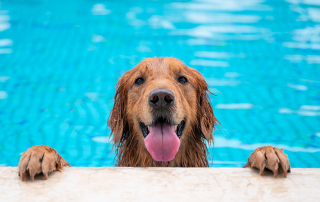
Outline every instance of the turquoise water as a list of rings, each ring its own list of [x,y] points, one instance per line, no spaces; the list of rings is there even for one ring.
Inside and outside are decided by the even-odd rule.
[[[285,149],[293,167],[320,167],[320,0],[269,0],[179,1],[98,1],[0,0],[0,165],[16,166],[20,157],[19,154],[31,146],[43,144],[55,147],[73,166],[115,166],[114,153],[108,137],[110,131],[106,125],[117,80],[126,71],[132,68],[144,58],[158,56],[169,56],[179,58],[189,66],[196,68],[204,75],[212,92],[220,96],[211,96],[212,103],[216,116],[223,126],[215,133],[215,147],[210,149],[210,166],[242,166],[255,148],[261,145],[273,145]]]

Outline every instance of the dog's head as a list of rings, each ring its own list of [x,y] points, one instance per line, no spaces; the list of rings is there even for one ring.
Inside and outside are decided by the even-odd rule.
[[[175,156],[180,146],[191,139],[197,138],[209,141],[213,139],[212,134],[214,126],[217,121],[215,117],[211,106],[208,100],[208,86],[201,74],[194,69],[188,67],[178,60],[173,58],[151,59],[147,59],[140,63],[134,68],[123,75],[118,82],[114,105],[110,115],[109,124],[115,145],[120,146],[125,141],[129,141],[136,140],[135,146],[142,145],[147,150],[155,161],[169,161],[175,158]]]

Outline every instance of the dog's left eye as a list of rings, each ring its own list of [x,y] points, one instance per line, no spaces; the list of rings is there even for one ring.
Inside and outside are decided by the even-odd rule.
[[[188,83],[188,81],[186,77],[182,76],[181,75],[178,79],[178,83],[179,82],[183,84]]]
[[[145,80],[142,78],[137,78],[135,81],[136,86],[137,85],[140,85],[144,83]]]

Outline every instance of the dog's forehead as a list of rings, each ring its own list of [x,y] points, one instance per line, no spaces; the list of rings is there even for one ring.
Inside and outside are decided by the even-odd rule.
[[[179,60],[174,58],[147,58],[137,66],[140,70],[142,73],[146,72],[150,74],[156,75],[158,76],[166,74],[175,74],[179,73],[184,70],[183,69],[187,68],[182,61]]]

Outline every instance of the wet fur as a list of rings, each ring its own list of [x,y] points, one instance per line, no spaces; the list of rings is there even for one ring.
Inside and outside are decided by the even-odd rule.
[[[120,79],[117,86],[114,105],[108,122],[113,138],[117,161],[117,166],[146,167],[156,166],[161,167],[175,166],[184,167],[209,167],[207,156],[208,150],[206,145],[214,143],[212,133],[215,126],[218,122],[213,113],[212,108],[208,99],[208,86],[204,79],[199,72],[186,66],[179,60],[172,58],[153,58],[144,60],[131,70],[127,72]],[[172,125],[176,125],[184,121],[185,128],[180,139],[180,147],[173,160],[166,162],[160,162],[154,161],[146,148],[139,123],[142,122],[151,127],[153,121],[157,121],[157,117],[159,113],[166,114],[166,119],[169,113]],[[28,175],[33,182],[35,174],[43,173],[46,180],[49,173],[55,170],[59,170],[63,167],[70,166],[68,162],[58,154],[56,150],[47,146],[40,145],[30,148],[25,152],[23,152],[18,165],[19,175],[23,182]],[[279,172],[283,172],[285,178],[290,171],[290,165],[288,157],[282,150],[271,146],[259,147],[250,155],[247,163],[244,167],[253,167],[260,170],[262,176],[265,169],[272,170],[276,178]],[[171,91],[175,96],[175,102],[169,109],[156,112],[151,109],[153,109],[148,103],[148,96],[153,89],[165,88]],[[147,78],[146,82],[142,85],[134,85],[134,80],[142,76]],[[189,81],[188,85],[177,82],[180,75],[187,78]]]
[[[209,91],[208,86],[201,74],[197,70],[187,67],[179,60],[172,58],[152,58],[147,59],[140,63],[134,68],[123,75],[120,79],[116,87],[116,93],[114,97],[114,105],[111,111],[108,124],[111,129],[117,161],[117,166],[144,167],[158,166],[161,167],[171,166],[186,167],[209,167],[207,156],[208,150],[205,142],[213,143],[213,138],[212,133],[215,126],[218,122],[214,115],[210,104],[208,95]],[[136,107],[140,107],[145,115],[146,119],[150,119],[148,108],[144,103],[145,97],[148,93],[146,89],[156,89],[159,82],[163,82],[163,79],[168,79],[168,84],[162,84],[176,91],[176,102],[184,101],[186,103],[178,103],[176,110],[180,110],[178,114],[187,114],[188,126],[185,130],[181,139],[180,147],[174,159],[168,162],[160,162],[154,161],[144,145],[144,140],[140,129],[137,125],[138,121],[134,113],[137,111]],[[151,84],[142,89],[140,93],[134,93],[133,86],[134,78],[142,72],[148,75],[148,71],[161,71],[166,78],[152,80]],[[176,72],[184,72],[190,80],[191,86],[187,91],[178,85],[176,85],[170,75],[176,74]],[[180,100],[179,96],[184,96],[183,91],[192,93]]]

